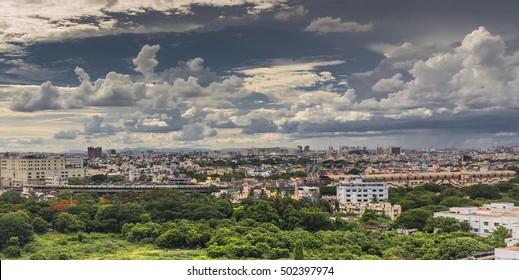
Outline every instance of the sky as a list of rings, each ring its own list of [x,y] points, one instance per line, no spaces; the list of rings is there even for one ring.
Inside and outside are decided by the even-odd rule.
[[[324,0],[320,1],[290,0],[202,0],[198,1],[136,0],[1,0],[0,8],[0,151],[51,151],[86,150],[87,145],[118,149],[144,147],[159,149],[192,148],[218,149],[310,145],[311,149],[326,149],[330,146],[364,146],[371,147],[397,145],[407,149],[435,147],[481,148],[500,145],[517,146],[519,141],[519,24],[516,13],[519,9],[519,2],[510,0]]]

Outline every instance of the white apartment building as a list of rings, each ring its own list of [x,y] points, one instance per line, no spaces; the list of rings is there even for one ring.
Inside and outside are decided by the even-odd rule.
[[[340,182],[337,186],[337,198],[340,203],[359,202],[374,202],[373,199],[376,198],[376,203],[386,202],[388,198],[388,191],[389,187],[385,183],[381,182],[364,182],[361,177],[357,177],[353,180],[345,180]]]
[[[489,204],[486,204],[481,207],[455,207],[451,208],[447,211],[434,213],[434,217],[451,217],[456,219],[459,221],[467,221],[471,227],[470,232],[482,236],[486,236],[498,226],[502,225],[508,229],[512,236],[507,242],[508,245],[519,243],[519,207],[514,207],[514,203],[493,203]]]
[[[43,185],[47,178],[84,178],[84,170],[82,160],[76,159],[67,159],[63,157],[46,157],[24,156],[18,156],[16,157],[2,158],[0,161],[0,175],[2,178],[2,186],[12,186],[13,182],[19,182],[22,186],[39,185]]]
[[[519,247],[516,246],[514,247],[497,248],[494,250],[495,254],[495,260],[519,260]]]

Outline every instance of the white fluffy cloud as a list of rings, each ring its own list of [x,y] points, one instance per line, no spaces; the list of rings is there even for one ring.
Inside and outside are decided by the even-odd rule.
[[[322,34],[336,32],[365,32],[373,30],[373,23],[362,24],[357,22],[343,22],[341,18],[324,17],[320,18],[316,18],[307,26],[305,30],[309,32],[314,32],[318,34]]]
[[[403,77],[401,73],[397,73],[392,77],[388,79],[381,79],[376,83],[372,86],[372,90],[382,92],[389,92],[396,91],[400,89],[404,86],[404,82],[402,81],[402,77]]]
[[[59,103],[60,93],[58,88],[54,87],[50,81],[44,83],[35,91],[25,91],[18,96],[15,96],[13,100],[10,105],[10,109],[14,111],[31,112],[45,110],[54,110],[61,109],[62,105]]]
[[[113,125],[109,124],[103,124],[104,118],[97,115],[96,115],[92,117],[92,118],[89,122],[84,124],[84,133],[87,135],[101,136],[106,135],[113,135],[118,132],[123,130],[122,129]]]
[[[212,129],[206,125],[202,123],[192,123],[194,124],[189,124],[185,125],[180,133],[172,139],[179,141],[195,141],[204,139],[208,137],[213,137],[217,135],[217,131],[214,129]]]
[[[331,68],[345,62],[338,60],[304,61],[284,60],[272,60],[248,69],[237,69],[225,76],[219,76],[206,67],[202,58],[193,58],[163,72],[156,72],[158,46],[143,48],[135,60],[135,65],[143,75],[154,78],[142,82],[142,77],[110,72],[104,77],[93,81],[81,67],[74,69],[81,83],[77,88],[55,88],[49,81],[38,87],[25,87],[21,90],[0,89],[0,102],[8,103],[12,111],[34,112],[40,110],[76,108],[91,112],[89,121],[85,124],[83,133],[76,130],[78,124],[66,123],[67,127],[53,130],[54,139],[74,139],[86,137],[90,142],[101,136],[108,141],[122,141],[130,145],[153,143],[163,148],[165,142],[187,147],[192,141],[198,145],[213,143],[251,143],[272,137],[276,141],[280,139],[345,135],[367,135],[371,130],[381,135],[389,130],[400,131],[421,129],[463,126],[477,129],[481,122],[504,116],[503,111],[515,112],[519,105],[519,53],[506,52],[506,42],[481,27],[467,35],[458,46],[447,49],[405,44],[392,48],[385,45],[387,56],[375,70],[363,75],[366,86],[360,89],[353,81],[361,75],[348,78],[347,83],[338,82]],[[488,134],[506,139],[511,131],[496,127]],[[108,110],[117,112],[105,121]],[[366,90],[377,95],[373,98],[365,95]],[[23,115],[27,113],[11,112],[4,108],[8,113]],[[457,141],[463,142],[466,138],[458,137]],[[469,121],[474,116],[478,121]],[[203,84],[199,75],[206,80]]]
[[[143,82],[133,82],[129,75],[121,74],[114,72],[109,72],[105,78],[98,79],[92,84],[88,75],[82,68],[77,67],[75,71],[79,78],[81,83],[74,94],[75,97],[85,105],[90,106],[131,106],[135,104],[146,96],[146,84]]]
[[[397,108],[410,109],[423,108],[434,110],[441,107],[446,108],[455,113],[471,110],[488,110],[488,108],[516,108],[519,104],[519,97],[516,93],[519,89],[519,64],[515,58],[519,56],[517,53],[510,56],[505,55],[506,43],[498,36],[494,36],[482,26],[465,37],[460,46],[449,52],[438,53],[425,60],[420,60],[414,63],[409,71],[412,78],[402,89],[397,75],[385,81],[389,85],[391,81],[399,86],[388,97],[376,102],[372,99],[365,100],[359,103],[360,107],[369,108],[376,107],[380,109]]]
[[[153,70],[158,64],[156,57],[156,53],[159,51],[160,47],[159,45],[155,45],[151,46],[146,44],[147,45],[143,46],[137,57],[134,59],[132,61],[135,66],[135,70],[143,74],[146,79],[149,79],[153,74]]]

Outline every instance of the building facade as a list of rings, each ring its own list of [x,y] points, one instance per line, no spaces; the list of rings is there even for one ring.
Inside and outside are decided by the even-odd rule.
[[[357,177],[352,180],[345,180],[340,182],[337,186],[337,198],[339,203],[358,202],[372,202],[377,203],[386,202],[388,198],[388,192],[389,186],[382,182],[364,182],[361,177]]]
[[[515,246],[511,246],[513,247],[497,248],[494,250],[495,254],[495,260],[519,260],[519,247]]]
[[[370,180],[383,182],[392,187],[396,187],[400,186],[407,187],[414,187],[422,185],[426,183],[433,183],[441,185],[450,185],[458,187],[463,187],[478,184],[493,184],[507,181],[517,176],[516,172],[507,170],[505,171],[489,171],[467,172],[438,172],[416,173],[380,174],[376,174],[364,175],[363,178]],[[353,175],[328,175],[327,177],[331,180],[337,182],[343,180],[352,180],[357,176]]]
[[[102,158],[102,148],[100,147],[88,147],[87,150],[87,155],[88,159]]]
[[[470,227],[470,232],[482,236],[488,236],[496,227],[501,226],[507,228],[512,237],[507,240],[508,245],[519,243],[519,207],[515,207],[513,203],[492,203],[484,205],[481,207],[455,207],[451,208],[447,211],[434,213],[434,217],[452,217],[459,221],[465,221],[469,223]]]
[[[0,165],[2,181],[2,187],[15,187],[37,185],[41,185],[45,184],[46,178],[58,178],[62,179],[75,178],[84,178],[84,169],[81,159],[67,159],[63,157],[46,157],[24,156],[3,158],[0,161]]]
[[[394,220],[400,216],[402,210],[400,205],[392,205],[389,203],[378,203],[356,202],[348,202],[346,203],[339,203],[339,208],[341,212],[352,213],[360,216],[364,214],[366,210],[372,210],[376,214],[383,214],[387,216],[392,220]]]
[[[309,186],[296,186],[294,189],[294,198],[297,199],[308,199],[313,201],[319,198],[320,194],[319,187]]]

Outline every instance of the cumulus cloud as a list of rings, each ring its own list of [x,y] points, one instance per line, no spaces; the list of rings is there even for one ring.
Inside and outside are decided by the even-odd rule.
[[[101,116],[94,116],[85,126],[84,132],[65,130],[54,134],[54,139],[76,139],[79,135],[92,136],[109,136],[127,143],[176,140],[182,145],[189,145],[189,141],[197,141],[197,145],[213,142],[230,143],[233,133],[242,133],[248,140],[265,135],[288,138],[350,136],[365,136],[375,131],[378,135],[426,129],[435,130],[462,129],[474,131],[484,127],[492,137],[510,138],[515,128],[512,117],[519,106],[519,75],[519,53],[506,52],[506,42],[482,27],[468,34],[459,45],[446,49],[404,43],[393,47],[384,46],[386,58],[372,71],[339,80],[331,70],[345,61],[337,60],[294,60],[282,59],[266,61],[249,68],[240,68],[224,76],[218,76],[205,66],[203,58],[192,58],[163,73],[155,72],[157,51],[142,48],[134,63],[141,73],[151,78],[144,83],[140,77],[110,72],[106,76],[93,81],[83,68],[78,67],[74,70],[81,84],[67,91],[45,83],[36,90],[17,95],[11,101],[12,111],[31,111],[91,106],[100,111],[110,106],[142,107],[138,112],[130,115],[122,112],[128,108],[119,108],[119,124],[106,124]],[[507,129],[496,126],[497,122],[509,124]],[[460,136],[456,139],[461,143],[467,139]],[[205,77],[206,82],[202,83],[199,77]],[[210,141],[201,141],[214,136]],[[129,133],[120,137],[123,131]]]
[[[270,121],[264,118],[260,118],[258,119],[252,119],[250,120],[250,124],[244,127],[243,128],[242,133],[246,134],[263,133],[276,132],[278,128],[276,124],[274,124],[274,122],[270,120]]]
[[[82,68],[77,67],[75,71],[81,82],[80,86],[76,90],[75,97],[85,105],[90,106],[131,106],[143,99],[146,95],[146,84],[143,82],[133,82],[129,75],[121,74],[114,72],[109,72],[105,78],[98,79],[92,84],[88,75]]]
[[[402,77],[403,77],[401,73],[397,73],[392,77],[388,79],[381,79],[376,83],[372,86],[372,90],[380,92],[387,92],[396,91],[400,89],[404,86],[404,81],[402,81]]]
[[[147,80],[153,75],[153,70],[158,64],[156,57],[156,53],[159,51],[160,47],[159,45],[155,45],[151,46],[147,44],[143,46],[137,57],[134,59],[132,61],[135,66],[135,71],[142,73]]]
[[[204,139],[208,137],[213,137],[217,135],[217,131],[214,129],[209,128],[208,126],[202,123],[195,123],[191,124],[188,124],[184,126],[182,130],[178,135],[174,137],[174,140],[181,141],[196,141]]]
[[[362,24],[357,22],[343,22],[341,18],[323,17],[321,18],[316,18],[307,26],[305,30],[309,32],[313,32],[319,34],[323,34],[335,32],[350,32],[348,33],[357,32],[365,32],[373,30],[373,23]]]
[[[178,112],[174,111],[170,111],[169,114],[163,113],[146,114],[141,112],[136,113],[132,116],[127,116],[122,122],[124,129],[131,132],[138,132],[161,133],[165,133],[173,131],[177,131],[182,129],[183,125],[187,123],[186,120],[181,117]]]
[[[106,135],[113,135],[120,131],[122,131],[122,129],[113,125],[109,124],[105,124],[103,125],[104,118],[97,115],[96,115],[92,117],[92,118],[89,122],[84,124],[84,133],[87,135],[101,136]]]
[[[62,108],[62,106],[59,102],[60,93],[58,88],[54,87],[50,81],[47,81],[40,86],[37,90],[32,92],[26,91],[15,97],[14,98],[10,105],[10,109],[14,111],[29,112],[44,110],[57,110]]]
[[[165,81],[169,83],[173,83],[176,79],[180,78],[185,80],[191,77],[195,77],[198,79],[198,83],[203,86],[208,86],[209,84],[218,80],[218,75],[209,68],[203,65],[205,59],[198,57],[187,60],[189,61],[182,61],[178,62],[178,65],[179,66],[167,69],[160,73],[158,78],[160,82]]]
[[[80,131],[76,129],[71,129],[73,130],[60,131],[56,133],[53,137],[55,139],[61,139],[72,140],[77,138],[81,133]]]
[[[519,104],[519,98],[515,93],[519,88],[519,78],[516,74],[519,70],[518,64],[510,62],[515,54],[509,57],[505,53],[506,45],[500,36],[494,36],[482,26],[465,37],[460,46],[449,52],[438,53],[425,60],[420,60],[414,63],[409,71],[412,79],[405,84],[404,88],[389,95],[378,102],[368,99],[360,102],[360,107],[369,108],[405,108],[406,110],[416,108],[426,108],[432,110],[442,107],[449,109],[454,113],[473,110],[485,110],[503,108],[517,108]]]

